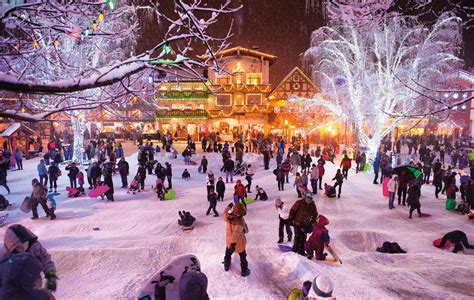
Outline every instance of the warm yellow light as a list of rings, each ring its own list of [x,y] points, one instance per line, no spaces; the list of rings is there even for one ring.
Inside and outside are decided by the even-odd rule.
[[[286,120],[284,121],[285,125],[288,125],[288,120]]]
[[[100,23],[101,22],[102,22],[104,18],[104,14],[101,12],[100,11],[98,18]]]
[[[57,38],[54,42],[54,44],[57,48],[59,45],[59,41]]]
[[[37,48],[38,46],[38,42],[35,40],[33,43],[34,48]]]
[[[96,31],[98,26],[96,22],[94,21],[92,25],[93,30]]]

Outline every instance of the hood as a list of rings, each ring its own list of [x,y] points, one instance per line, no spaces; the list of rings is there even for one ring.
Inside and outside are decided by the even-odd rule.
[[[329,224],[329,220],[323,215],[319,215],[318,219],[317,220],[317,224],[320,228],[321,227],[325,226]]]
[[[39,238],[27,228],[19,224],[15,224],[10,226],[6,231],[4,235],[4,244],[6,249],[11,252],[18,247],[22,246],[24,242],[29,242],[30,245]]]
[[[244,206],[244,205],[239,202],[239,203],[236,204],[233,209],[233,214],[237,216],[242,217],[246,215],[246,210]]]

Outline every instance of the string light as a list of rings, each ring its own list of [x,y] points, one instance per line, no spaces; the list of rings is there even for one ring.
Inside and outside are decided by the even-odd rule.
[[[35,40],[34,39],[33,46],[34,48],[38,48],[38,42]]]
[[[57,37],[54,42],[54,44],[57,48],[59,45],[59,40]]]
[[[453,98],[456,99],[458,99],[459,95],[457,92],[453,94]]]
[[[103,22],[104,16],[103,12],[100,12],[98,16],[98,18],[99,22]]]
[[[114,0],[107,0],[107,2],[109,6],[110,10],[114,10],[115,6]]]
[[[84,33],[86,37],[89,36],[90,32],[90,30],[91,29],[87,28],[85,29],[85,33]]]
[[[97,30],[97,26],[98,26],[95,20],[94,22],[93,20],[92,27],[95,32]]]

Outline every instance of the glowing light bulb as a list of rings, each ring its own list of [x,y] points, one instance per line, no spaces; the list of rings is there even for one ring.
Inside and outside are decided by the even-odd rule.
[[[85,29],[85,33],[84,33],[86,37],[89,36],[90,32],[90,30],[91,29],[87,28]]]
[[[453,96],[454,99],[458,99],[459,95],[458,93],[454,93]]]
[[[466,105],[462,105],[461,109],[464,110],[466,110]]]
[[[467,93],[463,93],[463,97],[462,95],[463,98],[467,98],[468,94]]]
[[[153,82],[153,77],[151,76],[148,77],[148,81],[151,85]]]
[[[59,40],[57,39],[55,39],[54,44],[57,48],[59,45]]]
[[[449,93],[445,93],[444,96],[446,98],[450,97],[449,96]]]
[[[34,48],[38,48],[38,43],[35,39],[33,43]]]
[[[98,16],[98,18],[99,22],[103,22],[104,16],[103,12],[100,12]]]
[[[96,31],[98,26],[95,20],[92,24],[92,27],[94,31]]]

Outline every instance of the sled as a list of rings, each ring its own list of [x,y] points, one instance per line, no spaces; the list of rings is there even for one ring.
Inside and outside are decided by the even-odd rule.
[[[255,200],[255,198],[253,197],[249,197],[244,200],[244,201],[246,205],[247,205],[254,202]]]
[[[333,258],[341,264],[342,264],[342,262],[340,258],[338,256],[334,250],[329,244],[325,244],[326,248]]]
[[[25,197],[25,198],[20,207],[20,210],[25,213],[27,213],[31,212],[32,206],[32,199],[29,197]]]
[[[369,170],[369,164],[367,163],[366,162],[363,168],[363,171],[366,172],[370,171]]]
[[[456,201],[453,199],[447,199],[446,202],[446,210],[451,211],[453,211],[456,207]]]
[[[189,163],[191,165],[197,165],[198,163],[196,161],[190,160]]]
[[[190,272],[200,272],[200,263],[196,256],[191,254],[185,254],[176,257],[171,261],[159,270],[148,280],[143,289],[139,292],[138,297],[139,300],[152,299],[158,300],[160,299],[155,297],[155,289],[156,285],[164,288],[166,295],[166,300],[180,300],[180,295],[179,291],[180,285],[180,280],[183,273]]]
[[[389,195],[388,182],[389,184],[390,178],[386,177],[385,177],[383,181],[383,185],[382,187],[383,191],[383,195],[384,197],[388,197]]]
[[[190,226],[182,226],[182,225],[180,226],[181,230],[185,232],[189,232],[193,231],[194,227],[195,227],[194,223]]]
[[[292,247],[288,245],[282,244],[278,244],[278,247],[280,251],[284,253],[288,252],[292,252]]]
[[[448,249],[453,247],[455,245],[449,241],[446,241],[446,242],[443,248],[441,249],[445,250],[449,250]],[[441,244],[442,238],[439,238],[433,241],[433,246],[437,247],[438,246]]]
[[[0,227],[3,227],[6,223],[6,219],[8,218],[9,214],[7,213],[4,215],[0,216]]]
[[[176,193],[173,189],[169,189],[164,195],[164,200],[172,200],[176,198]]]
[[[421,217],[431,217],[432,215],[428,213],[421,213]]]
[[[295,288],[293,289],[292,289],[287,298],[287,300],[298,300],[303,299],[303,291],[301,289]]]
[[[102,185],[94,189],[89,192],[89,197],[94,198],[102,195],[108,191],[109,191],[110,187],[106,185]]]
[[[70,186],[66,187],[66,189],[68,193],[68,197],[78,197],[82,195],[81,191],[75,188],[69,187]]]

